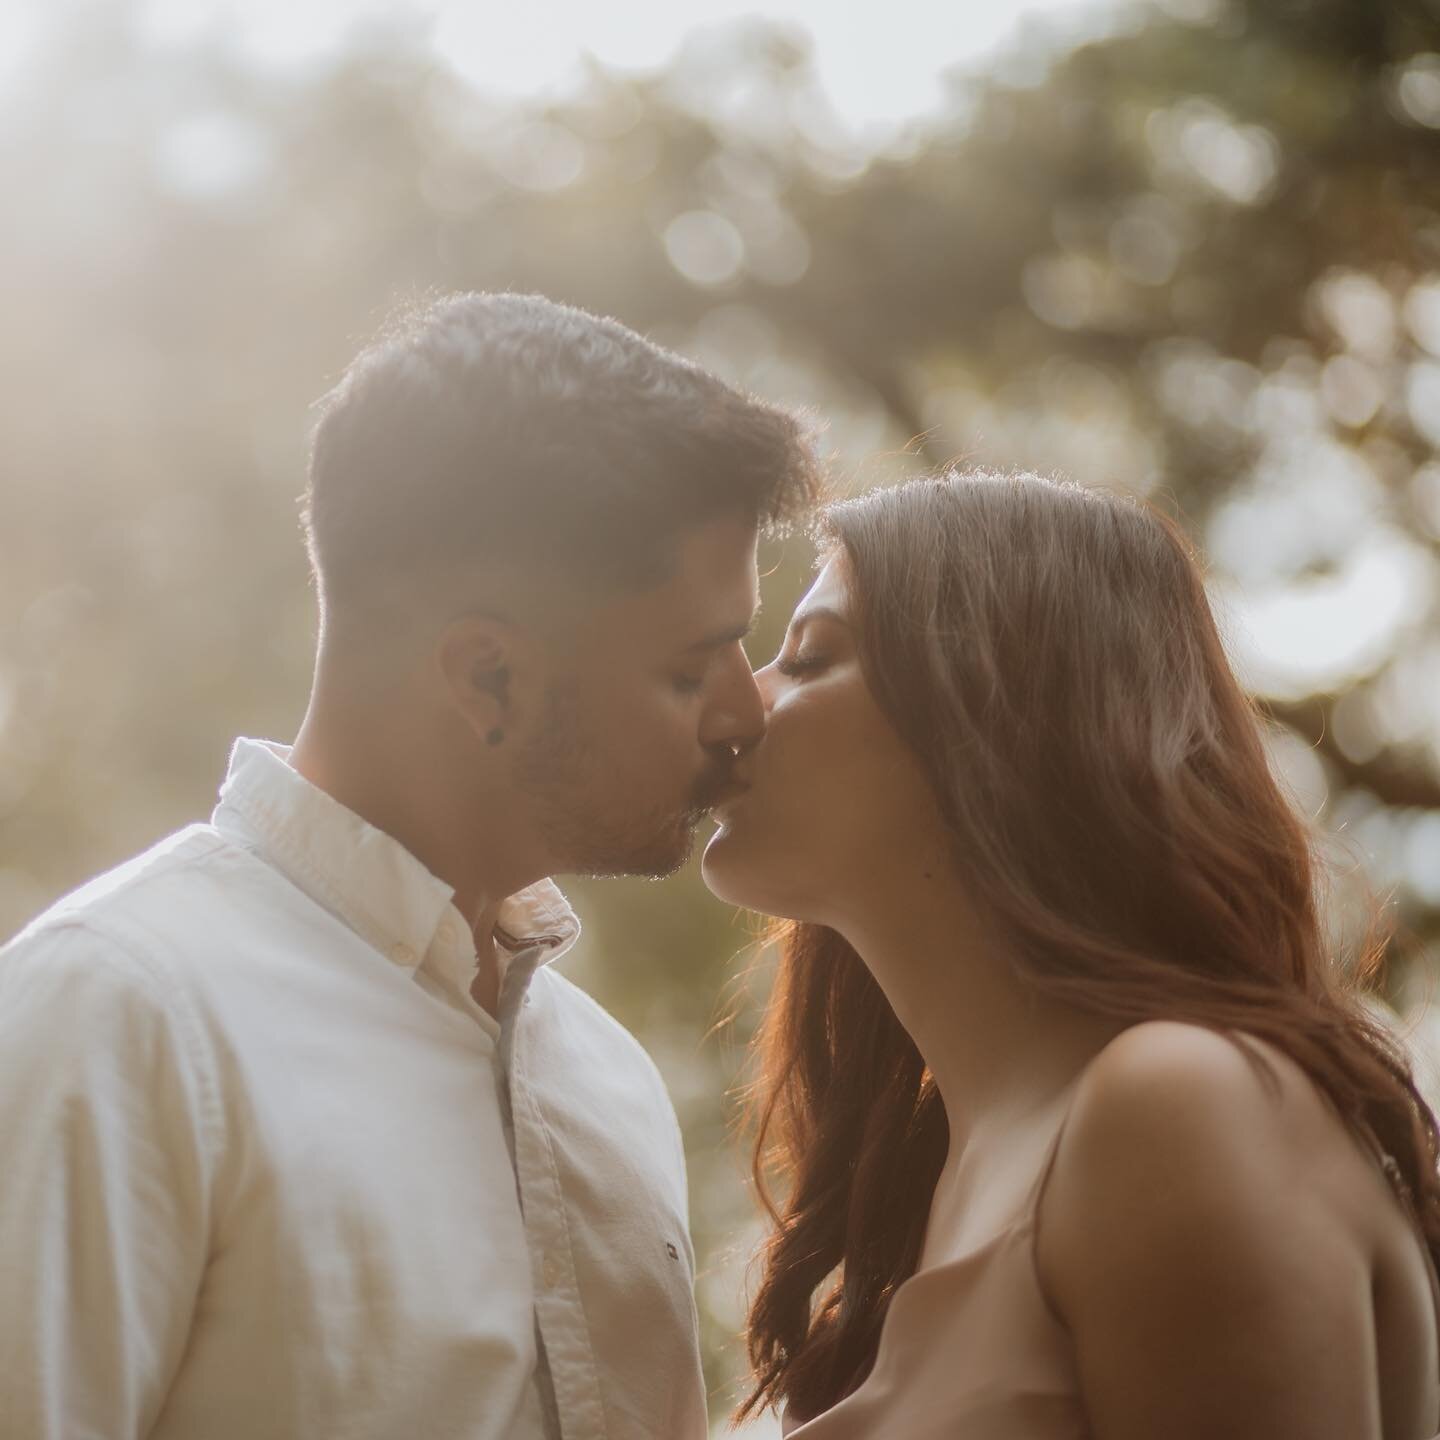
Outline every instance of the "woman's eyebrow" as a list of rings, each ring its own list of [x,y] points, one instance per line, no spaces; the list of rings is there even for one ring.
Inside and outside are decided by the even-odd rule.
[[[798,629],[813,620],[825,619],[850,630],[850,622],[836,610],[828,606],[816,605],[795,613],[792,617],[790,624],[792,630]]]

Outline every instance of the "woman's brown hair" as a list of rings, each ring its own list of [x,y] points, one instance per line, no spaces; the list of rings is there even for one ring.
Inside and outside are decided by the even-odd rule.
[[[862,669],[879,707],[924,764],[953,835],[957,874],[1007,939],[1027,983],[1080,1009],[1131,1023],[1163,1017],[1266,1040],[1300,1064],[1352,1127],[1365,1127],[1397,1161],[1433,1257],[1440,1265],[1440,1189],[1436,1125],[1398,1048],[1364,1010],[1358,991],[1384,955],[1379,927],[1349,970],[1330,953],[1321,923],[1310,834],[1270,772],[1257,711],[1232,675],[1207,599],[1199,563],[1177,525],[1145,502],[1041,478],[950,473],[844,501],[823,514],[820,533],[843,563],[857,617]],[[735,1418],[782,1401],[802,1420],[831,1406],[859,1385],[873,1362],[889,1300],[917,1265],[929,1204],[949,1144],[944,1107],[923,1059],[859,957],[837,932],[813,924],[782,925],[776,986],[756,1040],[754,1179],[774,1223],[747,1323],[754,1387]]]

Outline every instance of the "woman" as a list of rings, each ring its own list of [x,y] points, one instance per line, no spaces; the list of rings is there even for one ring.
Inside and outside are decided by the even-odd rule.
[[[770,721],[765,739],[738,763],[742,792],[720,807],[703,874],[719,897],[788,919],[774,998],[759,1037],[757,1180],[778,1173],[787,1185],[748,1320],[756,1387],[738,1413],[783,1404],[786,1435],[803,1440],[1426,1440],[1440,1428],[1435,1265],[1440,1246],[1436,1127],[1401,1057],[1365,1014],[1324,947],[1305,829],[1270,776],[1255,715],[1227,667],[1197,567],[1174,525],[1142,504],[1040,479],[950,475],[871,494],[827,513],[828,558],[761,682]]]

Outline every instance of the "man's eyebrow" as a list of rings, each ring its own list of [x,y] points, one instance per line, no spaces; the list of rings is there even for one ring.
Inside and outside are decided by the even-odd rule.
[[[732,626],[704,637],[687,646],[682,653],[690,654],[710,650],[717,650],[746,638],[752,631],[760,613],[761,606],[757,603],[748,621],[742,625]]]

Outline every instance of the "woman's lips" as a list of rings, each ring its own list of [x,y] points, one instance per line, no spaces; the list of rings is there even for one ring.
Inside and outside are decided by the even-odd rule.
[[[732,781],[724,787],[710,807],[711,816],[721,816],[749,791],[750,785]]]

